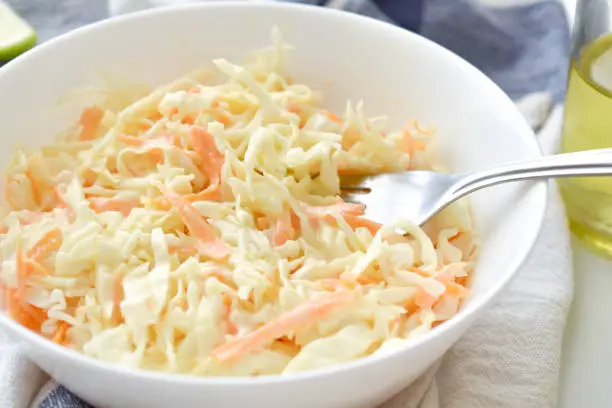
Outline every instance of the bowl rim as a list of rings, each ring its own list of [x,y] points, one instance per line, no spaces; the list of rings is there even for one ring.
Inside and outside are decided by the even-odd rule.
[[[284,384],[345,374],[383,360],[391,359],[399,354],[410,350],[424,347],[434,339],[455,328],[478,313],[507,287],[525,261],[531,251],[540,232],[547,207],[549,191],[548,185],[545,181],[533,182],[532,188],[537,189],[534,204],[533,214],[537,217],[537,225],[534,225],[526,247],[506,268],[506,273],[491,289],[478,300],[470,312],[462,311],[442,325],[417,338],[408,341],[396,349],[380,355],[370,355],[351,361],[311,370],[287,375],[278,374],[254,377],[226,377],[222,376],[204,377],[181,373],[166,373],[125,366],[100,360],[52,342],[22,326],[3,313],[0,313],[0,325],[44,351],[55,354],[58,359],[70,360],[71,364],[124,377],[132,377],[153,381],[163,381],[168,384],[229,386],[242,385],[261,385]],[[0,81],[8,72],[16,70],[38,54],[49,51],[59,45],[85,33],[101,30],[106,30],[117,24],[122,24],[163,14],[180,14],[196,9],[204,9],[210,11],[217,9],[254,9],[287,10],[293,12],[325,15],[325,18],[333,18],[353,21],[356,26],[366,24],[375,26],[379,30],[390,35],[403,36],[430,48],[436,53],[443,54],[462,69],[470,72],[497,92],[510,103],[513,103],[501,88],[474,66],[448,49],[422,36],[392,24],[366,16],[340,10],[312,5],[280,2],[257,2],[251,3],[212,1],[156,8],[113,17],[81,27],[49,40],[11,61],[0,69]],[[534,158],[542,156],[542,150],[527,122],[523,119],[525,131],[516,136],[527,146]],[[516,110],[517,117],[520,113]]]

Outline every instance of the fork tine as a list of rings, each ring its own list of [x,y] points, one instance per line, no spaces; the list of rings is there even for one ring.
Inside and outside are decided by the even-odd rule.
[[[367,207],[365,203],[364,203],[359,199],[359,195],[348,192],[341,192],[340,196],[344,202],[352,204],[359,204],[365,206],[363,207]]]
[[[345,175],[340,178],[341,190],[349,190],[370,192],[372,190],[368,186],[371,176],[359,175]]]

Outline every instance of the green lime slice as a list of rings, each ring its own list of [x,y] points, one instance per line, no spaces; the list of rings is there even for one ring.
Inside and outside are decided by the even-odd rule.
[[[7,5],[0,0],[0,61],[7,61],[30,49],[36,44],[37,40],[36,32]]]

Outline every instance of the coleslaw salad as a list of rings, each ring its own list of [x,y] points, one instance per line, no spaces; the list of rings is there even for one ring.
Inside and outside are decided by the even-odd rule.
[[[235,376],[285,374],[336,364],[395,348],[455,315],[468,292],[467,280],[472,269],[477,245],[469,211],[464,201],[451,206],[422,229],[405,219],[384,227],[364,218],[364,208],[338,199],[341,176],[439,167],[435,162],[435,132],[410,121],[402,131],[387,132],[384,118],[366,118],[363,104],[349,104],[341,117],[321,107],[319,94],[283,75],[284,54],[291,49],[274,29],[272,46],[252,54],[241,67],[220,58],[212,62],[228,79],[220,84],[205,84],[190,75],[128,102],[110,93],[106,102],[85,108],[77,125],[68,131],[63,140],[37,150],[17,150],[6,174],[6,211],[0,224],[1,287],[6,311],[16,321],[55,342],[101,360],[149,370],[205,376]]]

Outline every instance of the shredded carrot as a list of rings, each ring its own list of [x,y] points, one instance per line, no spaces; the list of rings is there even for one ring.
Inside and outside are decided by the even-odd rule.
[[[214,229],[206,222],[195,207],[188,201],[179,195],[167,189],[163,192],[165,197],[178,212],[183,222],[189,230],[198,240],[198,250],[205,255],[216,260],[225,260],[229,255],[229,249],[225,243],[218,239],[215,235]]]
[[[403,142],[404,142],[404,146],[403,148],[404,152],[413,155],[415,150],[419,150],[421,151],[425,150],[426,147],[424,143],[418,140],[416,140],[408,133],[404,133]]]
[[[123,143],[130,146],[143,146],[146,142],[142,139],[134,136],[122,134],[118,134],[120,135],[117,135],[117,139]]]
[[[201,201],[210,201],[217,202],[221,201],[221,191],[219,185],[211,185],[203,190],[197,193],[189,194],[181,197],[189,203],[193,203]],[[168,210],[173,206],[170,202],[166,197],[162,196],[163,197],[158,197],[153,200],[155,207],[161,210]]]
[[[116,321],[121,321],[121,313],[120,304],[123,297],[122,276],[116,271],[115,282],[114,280],[113,303],[112,318]]]
[[[367,285],[374,284],[372,285],[377,285],[379,282],[376,280],[372,278],[365,276],[361,275],[356,278],[357,283],[364,286]]]
[[[224,163],[224,156],[219,151],[217,147],[213,136],[203,128],[198,126],[192,126],[190,130],[189,137],[194,150],[202,160],[202,172],[208,175],[210,184],[219,184],[221,180],[222,167]]]
[[[102,119],[104,115],[104,111],[100,108],[96,106],[92,106],[84,109],[81,115],[80,122],[79,122],[82,127],[81,134],[80,132],[79,140],[84,141],[94,140],[97,135]]]
[[[338,198],[337,203],[332,205],[326,206],[307,206],[306,209],[307,214],[314,217],[320,217],[330,215],[339,214],[343,216],[362,216],[365,212],[365,207],[363,204],[345,203],[342,199]]]
[[[271,224],[270,219],[264,216],[260,216],[256,218],[255,223],[258,230],[264,230],[270,228]]]
[[[303,112],[301,108],[298,104],[291,102],[287,105],[287,111],[294,114],[298,115],[300,119],[299,128],[303,128],[305,126],[306,120],[306,115],[303,115]]]
[[[97,213],[108,211],[116,211],[121,212],[124,216],[128,216],[132,209],[139,207],[141,203],[139,199],[119,199],[99,197],[91,197],[87,199],[90,203],[90,207]]]
[[[213,116],[215,120],[216,121],[221,123],[226,126],[230,125],[231,120],[230,116],[224,111],[220,109],[215,109],[213,112]]]
[[[12,298],[18,301],[18,309],[22,311],[28,306],[25,302],[25,298],[27,289],[27,283],[29,278],[32,273],[45,275],[47,272],[40,264],[47,255],[53,251],[57,250],[61,245],[61,230],[57,228],[46,233],[25,256],[21,244],[18,244],[15,252],[17,280],[17,287],[12,297],[9,295],[9,300]],[[18,310],[13,310],[13,314],[19,314]]]
[[[98,174],[90,168],[85,168],[81,174],[82,178],[82,183],[84,187],[89,187],[93,185],[96,181],[98,176]]]
[[[462,235],[463,234],[462,231],[458,231],[457,233],[447,239],[449,240],[447,241],[451,242],[456,240],[460,238]]]
[[[459,298],[463,298],[467,296],[469,292],[469,290],[464,286],[455,282],[448,282],[444,285],[446,286],[446,291],[445,293],[458,296]]]
[[[366,218],[346,215],[342,218],[344,218],[348,225],[354,230],[358,228],[365,228],[369,230],[372,235],[375,235],[382,226],[382,225]]]
[[[212,355],[221,361],[233,360],[253,351],[259,350],[277,339],[289,334],[298,329],[311,326],[323,318],[327,316],[339,308],[346,305],[354,300],[356,296],[356,292],[352,291],[339,291],[324,296],[311,302],[298,307],[282,315],[274,321],[264,325],[244,336],[229,340],[212,351]]]
[[[291,212],[287,211],[281,214],[274,225],[273,232],[272,230],[273,244],[275,246],[281,246],[287,242],[287,241],[295,239],[295,231],[293,228],[291,221]]]
[[[349,279],[331,278],[326,278],[322,279],[318,279],[316,282],[322,289],[334,291],[345,290],[349,287],[354,287],[353,282],[349,282]]]
[[[181,119],[181,123],[191,125],[193,125],[195,122],[194,118],[190,116],[186,116]]]
[[[223,297],[223,307],[222,318],[226,328],[228,335],[234,335],[238,333],[237,327],[231,320],[231,311],[232,299],[230,295],[224,292]]]
[[[408,154],[412,156],[416,150],[424,151],[426,149],[426,145],[421,141],[414,139],[410,128],[416,126],[416,121],[412,120],[406,125],[403,130],[403,151]]]
[[[417,267],[409,267],[408,269],[409,271],[417,274],[423,277],[430,277],[433,276],[429,273],[424,271]]]
[[[205,189],[197,193],[191,194],[184,198],[191,203],[201,201],[212,201],[217,202],[221,201],[221,189],[219,184],[212,184]]]
[[[301,108],[295,103],[290,102],[287,106],[286,108],[288,112],[299,115],[301,112]]]
[[[327,112],[327,115],[329,119],[336,123],[341,125],[342,123],[342,121],[338,116],[331,112]]]
[[[53,190],[56,197],[57,203],[57,207],[61,208],[65,208],[69,209],[70,207],[67,202],[63,199],[63,192],[60,186],[54,186]]]
[[[19,214],[18,217],[19,221],[21,225],[28,225],[39,220],[42,214],[41,212],[35,211],[28,211],[24,214]]]
[[[172,254],[177,254],[181,256],[189,257],[197,255],[198,252],[196,248],[192,247],[176,246],[170,246],[168,251]]]
[[[156,111],[147,117],[150,120],[154,122],[156,122],[163,118],[163,116],[160,112],[156,110]]]
[[[438,301],[438,297],[432,295],[427,292],[423,289],[419,289],[415,297],[415,304],[422,309],[426,309],[428,310],[432,308],[434,304]]]
[[[42,325],[47,318],[47,312],[39,308],[29,304],[23,304],[19,310],[18,315],[18,321],[23,325],[34,331],[39,332]]]
[[[53,343],[61,344],[60,345],[64,343],[66,333],[67,329],[71,326],[66,322],[63,321],[58,324],[58,327],[55,333],[52,338]]]
[[[29,179],[31,186],[32,196],[34,200],[34,202],[38,205],[40,205],[41,199],[41,194],[39,185],[37,181],[29,169],[25,172],[26,177]]]
[[[401,323],[405,316],[404,314],[403,314],[399,316],[390,321],[388,325],[389,331],[394,332],[398,329]]]
[[[54,228],[46,233],[32,248],[28,253],[28,258],[30,258],[36,262],[40,263],[44,258],[50,254],[50,253],[59,249],[62,243],[62,233],[60,228]]]

